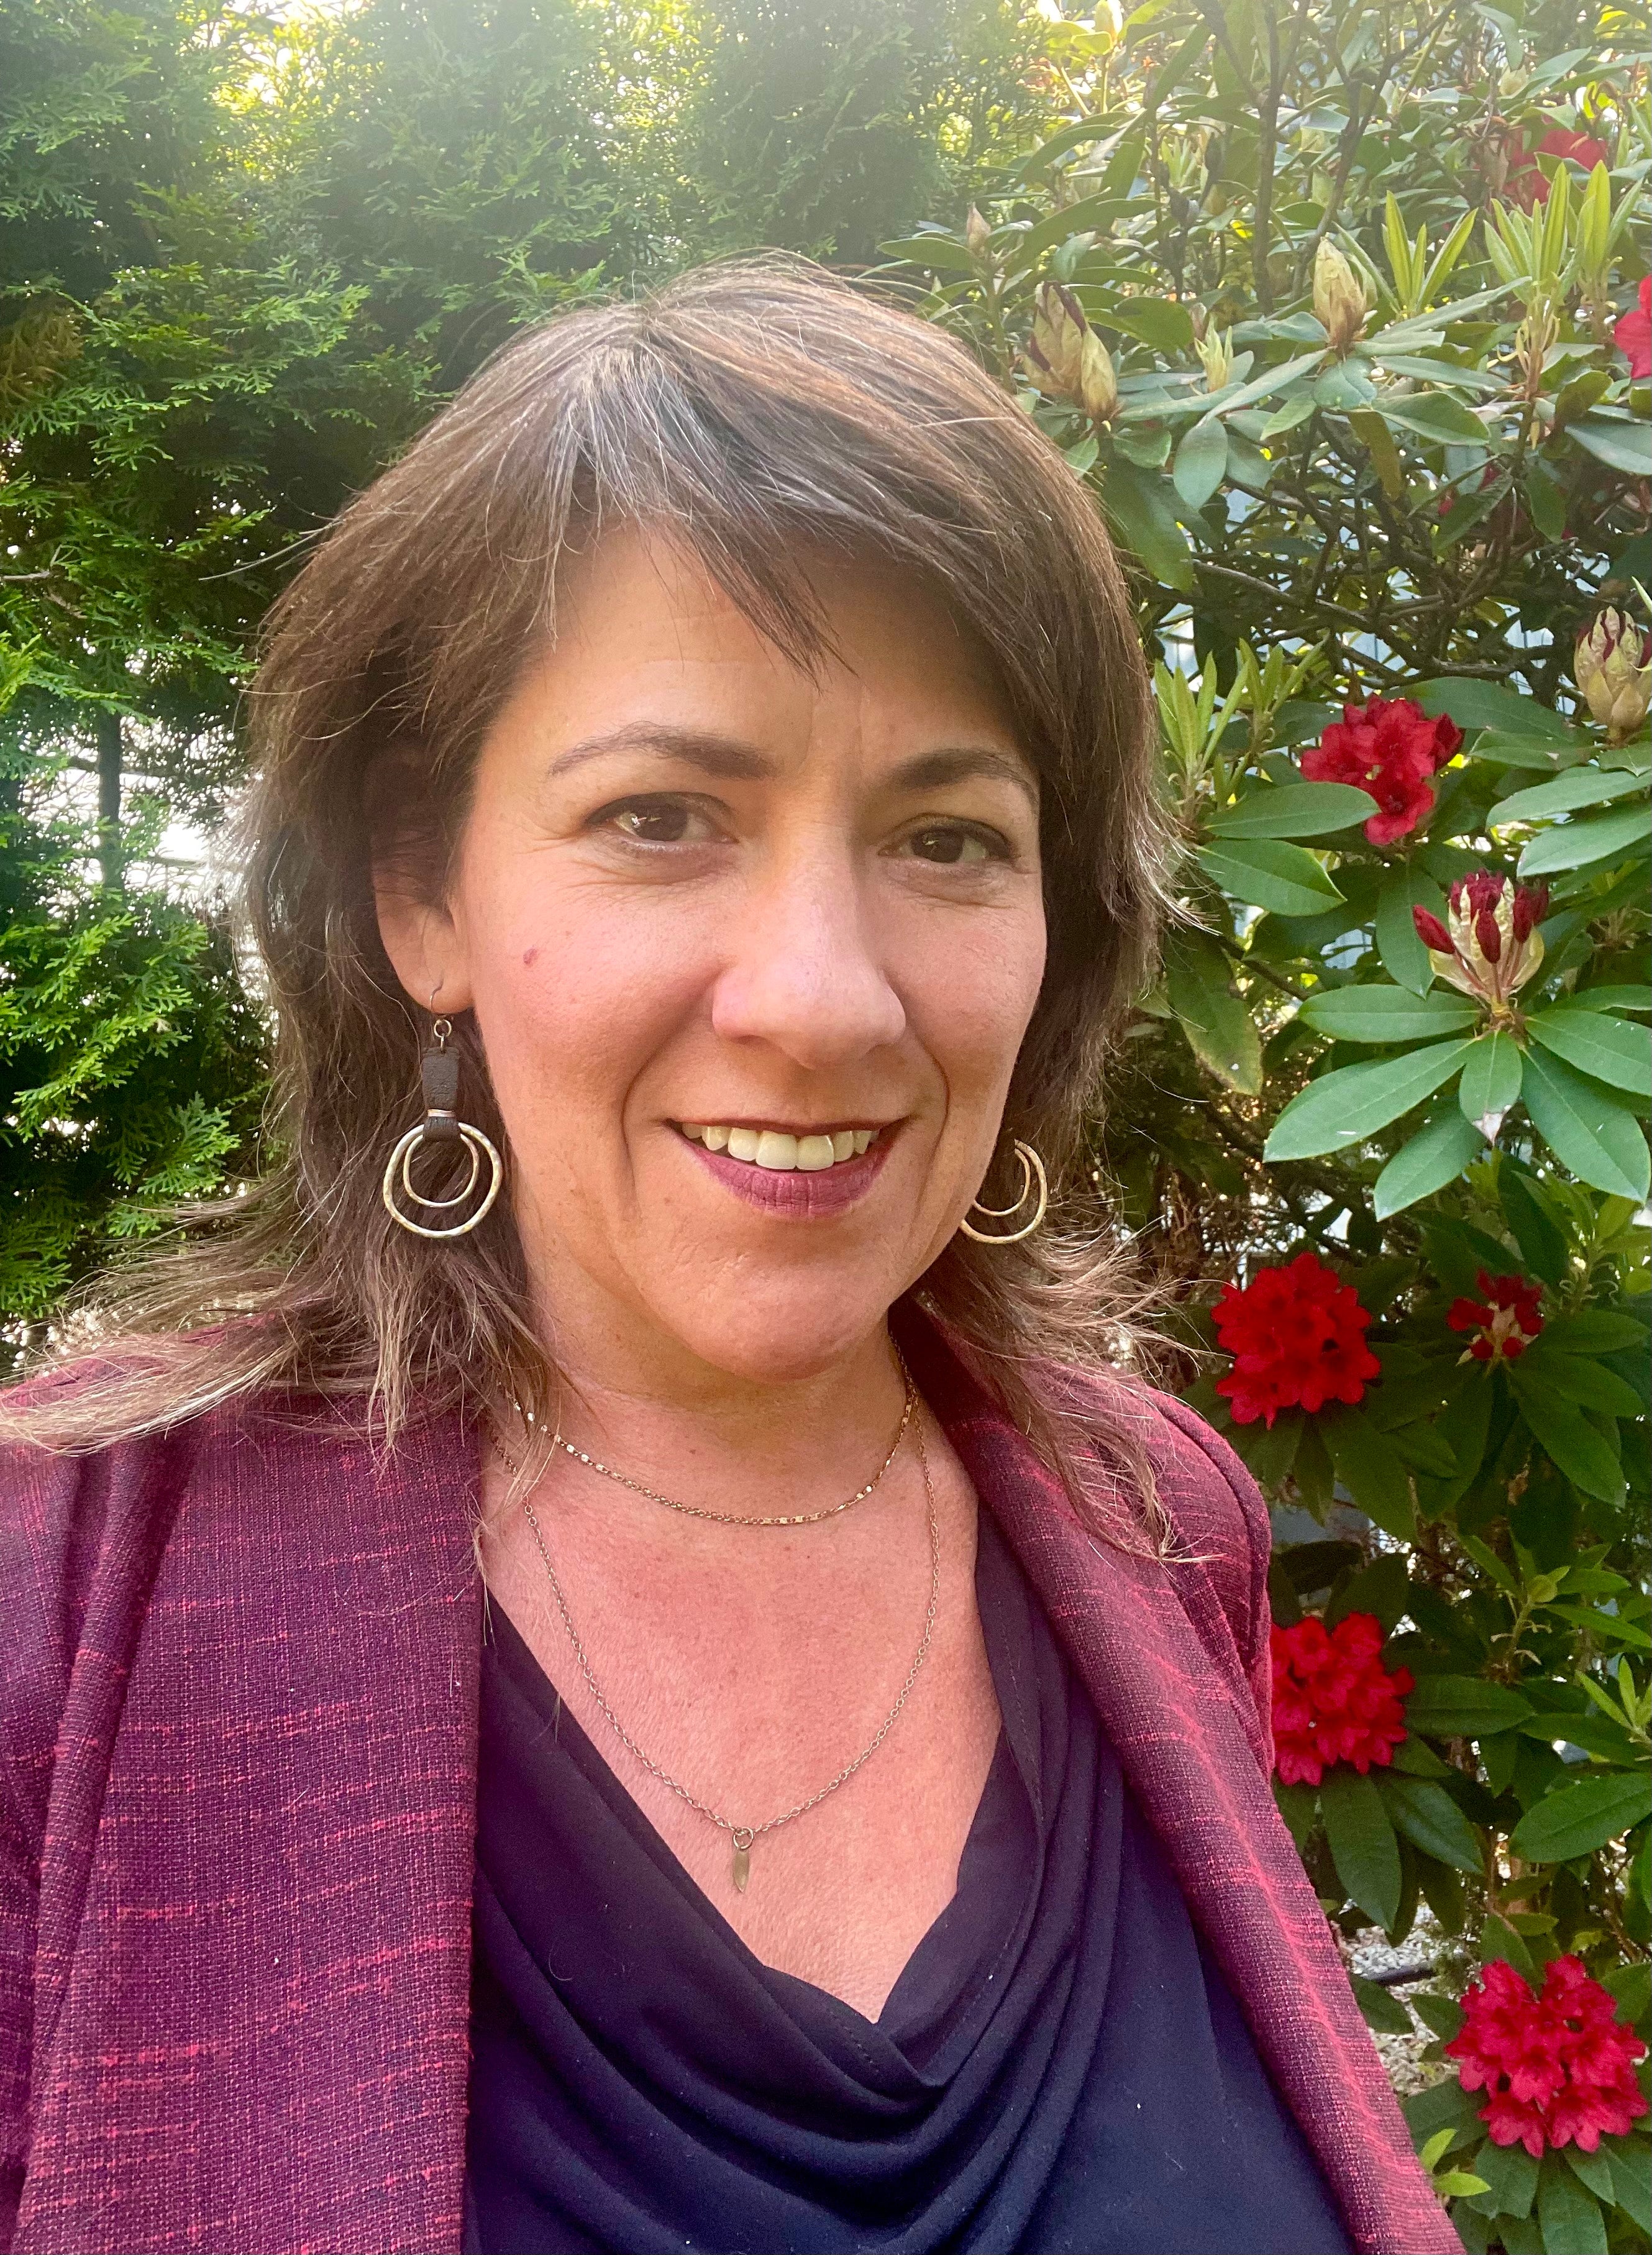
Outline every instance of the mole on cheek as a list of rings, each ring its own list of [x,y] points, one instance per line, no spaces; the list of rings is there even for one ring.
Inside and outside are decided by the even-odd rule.
[[[526,950],[522,959],[524,967],[531,967],[537,960],[540,949],[536,945]]]

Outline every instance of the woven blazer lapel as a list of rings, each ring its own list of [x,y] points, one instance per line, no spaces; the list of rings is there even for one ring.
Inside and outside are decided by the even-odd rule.
[[[450,1420],[416,1431],[386,1460],[366,1447],[221,1412],[182,1429],[164,1445],[168,1525],[155,1528],[154,1444],[125,1444],[97,1465],[104,1535],[86,1616],[98,1633],[75,1654],[58,1738],[40,1864],[41,1933],[74,1936],[43,1964],[32,2067],[29,2167],[15,2245],[20,2255],[118,2255],[191,2247],[314,2255],[457,2255],[464,2165],[480,1609],[469,1531],[479,1459],[475,1437]]]
[[[1192,1914],[1226,1975],[1278,2090],[1297,2119],[1339,2203],[1360,2255],[1460,2255],[1460,2242],[1415,2158],[1386,2073],[1357,2007],[1325,1916],[1271,1795],[1269,1731],[1250,1695],[1245,1663],[1204,1568],[1170,1570],[1093,1539],[1080,1525],[1063,1489],[1009,1420],[985,1396],[931,1327],[907,1324],[900,1336],[916,1377],[977,1489],[1021,1559],[1097,1709],[1138,1802],[1165,1848]],[[1244,1514],[1210,1450],[1192,1437],[1199,1423],[1174,1402],[1151,1408],[1137,1395],[1161,1493],[1190,1550],[1243,1542]],[[1266,1612],[1256,1626],[1265,1650]]]

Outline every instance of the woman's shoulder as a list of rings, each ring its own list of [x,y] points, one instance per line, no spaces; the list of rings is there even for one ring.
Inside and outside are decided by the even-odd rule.
[[[1255,1481],[1231,1446],[1199,1413],[1174,1395],[1125,1373],[1062,1366],[1058,1383],[1063,1408],[1095,1430],[1115,1437],[1114,1454],[1143,1457],[1151,1473],[1155,1496],[1172,1526],[1179,1549],[1260,1555],[1265,1563],[1271,1540],[1268,1509]]]

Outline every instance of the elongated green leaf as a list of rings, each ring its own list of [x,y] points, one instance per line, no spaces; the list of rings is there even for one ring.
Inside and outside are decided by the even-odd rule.
[[[1465,1030],[1476,1022],[1477,1010],[1470,1000],[1445,993],[1419,996],[1405,988],[1373,986],[1326,990],[1313,994],[1301,1005],[1301,1020],[1335,1040],[1381,1043],[1424,1041]]]
[[[1541,1370],[1526,1370],[1523,1357],[1508,1366],[1508,1381],[1530,1429],[1556,1465],[1580,1491],[1612,1503],[1620,1502],[1626,1488],[1620,1460],[1604,1437]]]
[[[1353,786],[1332,783],[1299,783],[1252,790],[1241,801],[1211,819],[1211,833],[1216,839],[1304,839],[1330,834],[1365,821],[1376,811],[1376,801],[1367,792]]]
[[[1438,1043],[1399,1058],[1343,1068],[1312,1083],[1286,1106],[1267,1142],[1263,1156],[1269,1161],[1316,1156],[1357,1145],[1424,1099],[1459,1070],[1470,1044],[1459,1039]]]
[[[1599,1410],[1617,1417],[1635,1417],[1647,1407],[1641,1396],[1618,1374],[1584,1353],[1569,1352],[1557,1345],[1546,1328],[1534,1346],[1520,1358],[1526,1380],[1536,1379],[1557,1392],[1571,1407]]]
[[[1219,418],[1208,415],[1188,431],[1177,448],[1172,474],[1177,492],[1190,509],[1199,511],[1219,488],[1227,471],[1227,445],[1226,431]]]
[[[1627,1347],[1645,1348],[1648,1340],[1648,1325],[1637,1317],[1602,1307],[1589,1307],[1550,1320],[1543,1338],[1550,1347],[1565,1354],[1592,1355],[1617,1352]]]
[[[1398,1911],[1402,1877],[1400,1852],[1394,1828],[1374,1781],[1342,1764],[1326,1772],[1320,1788],[1321,1815],[1336,1872],[1352,1900],[1383,1928],[1393,1926]]]
[[[976,271],[975,263],[966,246],[949,234],[940,233],[931,235],[925,235],[880,242],[877,249],[885,257],[911,263],[931,271],[968,274]]]
[[[1391,1440],[1353,1408],[1340,1405],[1320,1415],[1319,1428],[1339,1479],[1374,1523],[1400,1541],[1409,1541],[1415,1535],[1415,1516],[1406,1466]]]
[[[1459,1108],[1453,1106],[1433,1119],[1406,1142],[1379,1174],[1373,1192],[1374,1211],[1378,1220],[1405,1209],[1454,1180],[1485,1149],[1479,1129],[1463,1117]]]
[[[1573,2172],[1595,2196],[1608,2207],[1615,2204],[1615,2194],[1608,2153],[1598,2149],[1592,2153],[1586,2153],[1574,2145],[1563,2149],[1564,2157]]]
[[[1522,1099],[1530,1119],[1564,1166],[1592,1187],[1641,1203],[1652,1185],[1652,1158],[1639,1125],[1621,1106],[1557,1059],[1534,1048],[1527,1052],[1522,1079]]]
[[[1445,921],[1447,904],[1440,886],[1419,866],[1407,863],[1391,872],[1380,889],[1374,917],[1374,933],[1381,960],[1392,977],[1402,986],[1420,995],[1429,992],[1434,975],[1426,946],[1415,930],[1412,910],[1420,905]]]
[[[1341,891],[1313,856],[1300,846],[1259,839],[1213,845],[1199,850],[1195,858],[1224,891],[1238,900],[1283,916],[1308,916],[1343,900]]]
[[[1571,1241],[1553,1211],[1549,1198],[1531,1177],[1506,1161],[1498,1172],[1498,1193],[1506,1218],[1520,1247],[1525,1265],[1531,1274],[1557,1287],[1566,1278]]]
[[[1474,2201],[1474,2208],[1486,2216],[1506,2215],[1521,2219],[1529,2215],[1537,2188],[1539,2172],[1537,2160],[1522,2146],[1499,2146],[1489,2140],[1473,2158],[1473,2167],[1487,2183],[1487,2193]]]
[[[1449,392],[1414,394],[1397,399],[1380,395],[1373,404],[1388,425],[1437,445],[1484,444],[1487,427]]]
[[[1534,821],[1613,800],[1645,787],[1641,776],[1620,770],[1604,770],[1592,766],[1576,769],[1548,783],[1520,790],[1492,806],[1488,818],[1494,829],[1513,823]]]
[[[1477,1739],[1515,1728],[1535,1712],[1529,1702],[1516,1690],[1475,1677],[1433,1674],[1419,1677],[1404,1706],[1408,1728],[1438,1738],[1465,1737]]]
[[[1652,477],[1652,426],[1586,416],[1565,425],[1569,436],[1600,461],[1628,476],[1642,479]]]
[[[1652,834],[1652,804],[1642,804],[1610,814],[1569,822],[1542,832],[1523,849],[1516,869],[1522,879],[1588,866],[1623,854]]]
[[[1536,2206],[1544,2255],[1609,2255],[1605,2220],[1598,2202],[1567,2166],[1557,2150],[1546,2153],[1540,2167]]]
[[[1172,505],[1173,490],[1169,481],[1115,457],[1106,471],[1102,493],[1103,512],[1120,539],[1140,560],[1152,578],[1184,592],[1191,590],[1194,579],[1192,553]]]
[[[1351,1973],[1349,1978],[1356,2004],[1369,2027],[1379,2033],[1409,2035],[1413,2034],[1413,2023],[1403,2004],[1382,1985]]]
[[[1228,962],[1214,942],[1199,934],[1183,934],[1166,951],[1166,981],[1169,1001],[1194,1053],[1230,1086],[1243,1093],[1256,1094],[1262,1084],[1261,1046],[1255,1025],[1245,1003],[1230,992]]]
[[[1642,987],[1605,984],[1576,989],[1570,998],[1571,1006],[1598,1011],[1634,1015],[1643,1015],[1652,1010],[1652,993]]]
[[[1652,1098],[1652,1031],[1613,1018],[1602,1011],[1559,1007],[1534,1014],[1526,1022],[1531,1036],[1580,1071],[1632,1094]]]
[[[1489,729],[1509,738],[1565,750],[1588,749],[1588,741],[1563,717],[1518,690],[1492,682],[1446,678],[1420,685],[1410,692],[1430,715],[1447,714],[1465,729]]]
[[[1439,1861],[1477,1876],[1484,1875],[1485,1864],[1477,1834],[1454,1801],[1441,1786],[1419,1778],[1388,1773],[1378,1776],[1379,1789],[1396,1830]]]
[[[1522,1075],[1522,1055],[1511,1036],[1501,1030],[1480,1036],[1472,1046],[1459,1088],[1459,1106],[1465,1118],[1476,1125],[1489,1142],[1495,1142],[1503,1117],[1519,1097]]]
[[[1613,2151],[1610,2156],[1616,2203],[1631,2216],[1642,2232],[1652,2233],[1652,2181],[1648,2181],[1645,2167],[1644,2149],[1640,2153]]]

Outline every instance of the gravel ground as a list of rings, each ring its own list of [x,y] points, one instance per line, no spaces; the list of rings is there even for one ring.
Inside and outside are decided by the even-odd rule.
[[[1434,1965],[1444,1938],[1427,1913],[1423,1912],[1407,1941],[1397,1946],[1388,1943],[1380,1928],[1368,1928],[1359,1932],[1347,1953],[1352,1970],[1367,1979],[1400,1966]],[[1412,2013],[1412,2034],[1404,2035],[1373,2032],[1374,2043],[1398,2094],[1408,2096],[1441,2081],[1450,2068],[1440,2061],[1424,2062],[1421,2055],[1433,2035]],[[1388,1992],[1402,2005],[1406,2004],[1407,1992],[1402,1988]]]

